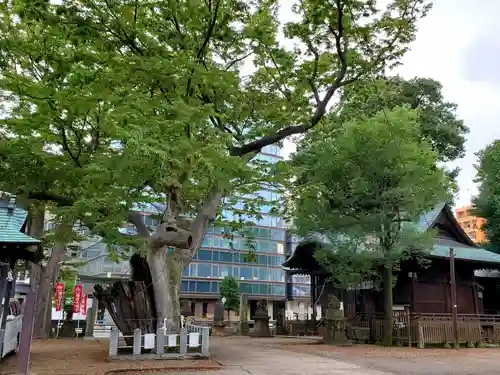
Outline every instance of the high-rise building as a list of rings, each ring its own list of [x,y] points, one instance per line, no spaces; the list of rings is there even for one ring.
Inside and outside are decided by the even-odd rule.
[[[219,283],[226,276],[233,276],[239,281],[241,293],[247,293],[250,305],[250,316],[252,316],[258,300],[264,298],[268,300],[268,311],[272,319],[276,317],[277,311],[286,312],[286,278],[281,266],[285,259],[286,230],[283,217],[270,214],[271,205],[262,205],[261,210],[261,217],[253,220],[256,225],[250,228],[252,247],[255,257],[249,261],[248,237],[236,235],[230,240],[226,234],[232,233],[230,229],[221,227],[210,227],[197,254],[184,271],[181,286],[181,299],[190,299],[192,311],[196,317],[211,316],[215,303],[219,298]],[[82,244],[82,257],[89,262],[81,269],[80,276],[90,282],[103,277],[116,278],[129,273],[129,266],[127,262],[117,264],[108,259],[105,244],[97,242],[93,244],[88,241]],[[272,145],[264,147],[256,159],[272,163],[283,159],[280,147]],[[267,201],[278,201],[282,198],[277,190],[263,189],[255,193]],[[157,224],[149,212],[145,211],[143,217],[147,224],[153,226]],[[224,216],[231,218],[232,212],[226,212]]]
[[[484,218],[478,217],[471,214],[472,206],[468,206],[464,207],[458,208],[455,211],[456,218],[460,226],[472,240],[476,243],[483,243],[487,241],[486,234],[482,228],[486,221]]]

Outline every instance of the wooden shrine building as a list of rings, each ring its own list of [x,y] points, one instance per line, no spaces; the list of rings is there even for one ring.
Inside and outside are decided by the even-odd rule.
[[[438,233],[435,245],[428,253],[429,263],[425,266],[409,261],[402,263],[397,274],[397,279],[393,292],[394,310],[408,309],[414,313],[448,314],[452,312],[450,274],[450,248],[454,251],[454,261],[456,285],[457,309],[459,314],[483,314],[488,303],[483,300],[494,295],[488,292],[475,276],[478,270],[500,270],[500,255],[478,247],[461,228],[455,218],[449,205],[442,203],[421,217],[417,224],[419,229],[423,231],[432,229]],[[316,250],[325,244],[317,238],[305,240],[297,246],[290,258],[283,264],[283,268],[291,274],[311,275],[311,299],[319,302],[323,309],[327,308],[329,295],[335,294],[343,302],[346,318],[352,318],[361,314],[383,313],[383,295],[368,282],[354,290],[338,290],[326,281],[329,275],[316,260],[314,255]]]

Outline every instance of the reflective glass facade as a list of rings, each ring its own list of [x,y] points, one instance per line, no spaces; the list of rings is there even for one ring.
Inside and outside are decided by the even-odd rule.
[[[265,204],[260,207],[261,218],[241,215],[236,216],[230,211],[223,212],[224,220],[235,220],[240,218],[256,224],[251,229],[252,242],[256,256],[256,260],[248,261],[248,238],[233,232],[229,228],[215,227],[209,228],[200,249],[190,265],[184,270],[181,291],[192,294],[213,294],[218,293],[219,282],[226,276],[232,276],[239,280],[241,292],[249,294],[249,297],[256,296],[264,296],[274,299],[285,299],[286,283],[286,275],[281,266],[285,259],[285,244],[286,234],[284,221],[282,217],[269,214],[274,202],[279,200],[283,197],[278,191],[263,189],[251,194],[242,196],[242,201],[236,204],[236,209],[242,209],[244,205],[243,199],[261,197],[270,202],[269,206]],[[282,159],[280,147],[274,145],[265,147],[256,159],[264,162],[275,163]],[[234,237],[231,241],[224,237],[223,233],[232,233]]]

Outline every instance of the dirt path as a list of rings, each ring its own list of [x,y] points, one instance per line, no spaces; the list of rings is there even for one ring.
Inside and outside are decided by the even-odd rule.
[[[493,374],[500,373],[498,362],[500,355],[500,349],[433,349],[385,348],[372,346],[338,347],[333,347],[322,345],[297,345],[297,342],[284,342],[275,344],[272,346],[296,354],[310,354],[318,357],[332,359],[360,366],[360,367],[396,375],[464,375]]]
[[[136,369],[153,368],[157,369],[166,368],[182,368],[187,369],[208,368],[213,368],[217,369],[221,366],[215,362],[206,360],[166,361],[151,360],[145,361],[122,361],[106,362],[108,347],[107,341],[64,339],[56,339],[58,340],[34,341],[32,345],[30,370],[33,374],[40,375],[102,375],[111,370],[128,369]],[[0,364],[0,374],[16,374],[16,364],[15,357],[10,357]]]

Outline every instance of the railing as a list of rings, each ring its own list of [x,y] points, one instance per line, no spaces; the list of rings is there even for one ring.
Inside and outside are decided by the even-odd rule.
[[[458,314],[456,334],[452,321],[452,314],[434,314],[412,313],[405,311],[395,311],[392,323],[393,331],[393,340],[398,344],[403,345],[423,347],[427,345],[452,344],[456,341],[461,345],[475,346],[482,343],[500,343],[500,315]],[[384,328],[387,323],[382,315],[378,314],[360,315],[349,321],[350,333],[354,339],[362,336],[364,341],[378,342],[382,340]]]
[[[164,328],[158,329],[157,333],[142,334],[140,329],[136,329],[133,336],[123,336],[122,340],[119,332],[116,326],[112,328],[110,337],[109,354],[109,359],[131,359],[135,360],[142,359],[177,359],[197,357],[202,358],[209,358],[210,354],[210,328],[188,324],[178,333],[172,333],[166,332]],[[133,344],[127,346],[127,342]]]

